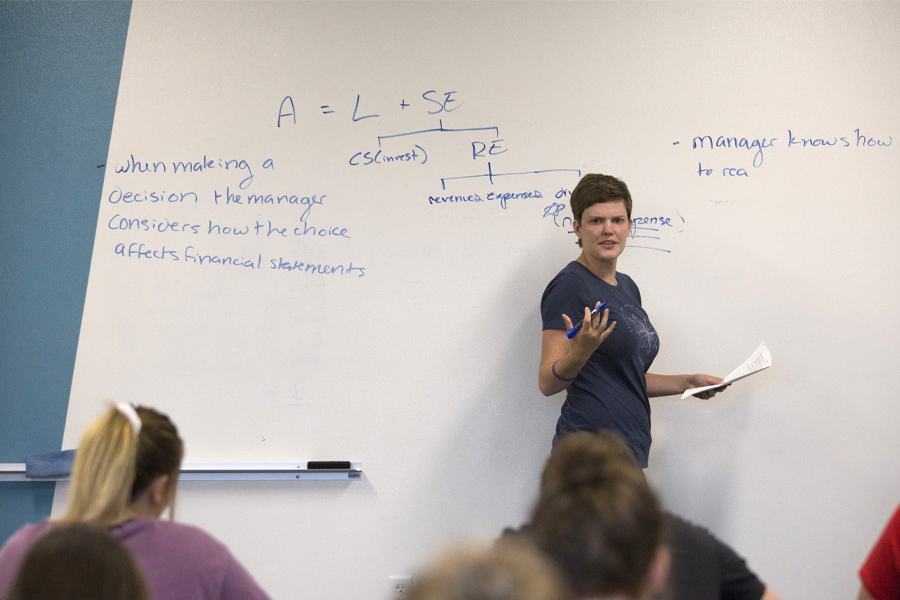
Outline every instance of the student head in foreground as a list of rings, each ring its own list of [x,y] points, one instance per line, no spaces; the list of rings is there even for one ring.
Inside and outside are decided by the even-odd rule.
[[[71,479],[69,508],[59,523],[86,523],[102,527],[125,544],[133,553],[147,580],[153,600],[213,600],[229,598],[256,599],[268,597],[225,546],[200,529],[159,518],[174,501],[184,445],[174,424],[167,416],[153,409],[118,403],[93,422],[83,436],[76,453]],[[57,526],[57,521],[23,526],[0,550],[0,599],[5,594],[27,550],[39,539]]]
[[[602,461],[598,468],[587,470],[580,453],[572,452],[573,462],[558,458],[558,452],[566,449],[561,442],[545,470],[555,471],[558,466],[564,477],[550,476],[553,492],[542,495],[532,515],[531,532],[534,539],[562,571],[577,598],[642,600],[651,598],[665,588],[671,557],[666,542],[666,523],[660,503],[645,481],[640,469],[628,468],[613,457]]]
[[[129,550],[118,540],[102,529],[88,524],[73,524],[58,527],[37,541],[28,552],[13,583],[7,600],[149,600],[150,596],[143,576]]]
[[[598,433],[579,432],[566,437],[557,446],[546,462],[541,474],[539,498],[544,499],[569,489],[588,486],[602,486],[618,473],[627,478],[638,477],[646,484],[642,471],[630,448],[621,437],[611,431],[602,431]]]
[[[664,597],[674,600],[778,600],[778,596],[762,582],[735,551],[708,531],[669,512],[663,512],[672,562]],[[616,434],[609,432],[590,433],[582,432],[565,437],[557,446],[545,465],[540,482],[539,503],[574,490],[605,488],[619,477],[631,482],[644,479],[630,448]],[[618,483],[620,489],[631,490],[629,486]]]
[[[571,596],[559,572],[536,547],[525,539],[502,539],[492,546],[470,545],[457,547],[448,551],[434,563],[424,575],[417,577],[410,600],[570,600]]]

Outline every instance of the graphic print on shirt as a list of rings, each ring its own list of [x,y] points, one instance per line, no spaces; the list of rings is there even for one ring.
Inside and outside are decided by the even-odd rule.
[[[626,323],[630,331],[638,336],[641,341],[641,349],[645,357],[655,357],[659,349],[659,336],[646,317],[641,318],[642,310],[638,307],[630,304],[625,306]]]

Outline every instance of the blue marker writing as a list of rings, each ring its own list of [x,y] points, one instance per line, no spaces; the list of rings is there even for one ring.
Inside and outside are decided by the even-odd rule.
[[[567,338],[570,339],[574,337],[578,332],[584,323],[585,319],[581,319],[583,320],[577,325],[568,330],[567,334]],[[606,306],[608,302],[601,302],[591,313],[591,319],[596,315],[600,313]]]

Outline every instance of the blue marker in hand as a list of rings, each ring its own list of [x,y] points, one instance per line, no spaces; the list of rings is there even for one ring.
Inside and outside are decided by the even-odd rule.
[[[567,338],[570,339],[574,337],[578,332],[584,323],[584,318],[578,325],[577,325],[568,330],[567,334]],[[606,306],[607,302],[604,301],[595,308],[591,313],[591,319],[596,315],[600,313]]]

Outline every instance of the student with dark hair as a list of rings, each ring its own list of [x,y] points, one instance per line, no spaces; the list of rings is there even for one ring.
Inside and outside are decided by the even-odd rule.
[[[539,389],[546,397],[566,390],[567,394],[557,424],[553,445],[572,432],[609,430],[618,433],[630,446],[641,467],[647,468],[651,443],[650,398],[679,394],[688,389],[721,383],[721,378],[700,374],[660,375],[648,372],[659,350],[659,338],[644,309],[638,287],[628,275],[617,271],[617,259],[625,249],[627,240],[632,231],[632,198],[625,183],[610,175],[586,174],[571,193],[574,231],[582,250],[579,256],[558,273],[546,287],[541,300],[543,328],[538,378]],[[583,317],[583,324],[571,340],[567,334]],[[603,311],[593,316],[592,310],[602,302],[608,303]],[[701,398],[710,398],[716,394],[716,389],[697,394]]]
[[[453,548],[445,553],[422,575],[417,577],[409,600],[570,600],[571,596],[559,572],[545,556],[525,538],[501,540],[489,547],[470,545]]]
[[[128,549],[117,539],[102,529],[89,524],[78,523],[56,527],[33,544],[24,559],[6,600],[149,600],[150,596],[144,577]]]
[[[706,530],[690,523],[671,513],[663,513],[668,534],[671,566],[667,588],[670,600],[778,600],[778,596],[766,586],[748,567],[745,561],[729,547]],[[565,437],[556,448],[546,463],[541,476],[539,502],[564,494],[568,491],[609,487],[618,478],[643,482],[642,473],[629,448],[618,435],[608,432],[593,434],[582,432]]]
[[[253,600],[269,598],[223,544],[198,528],[159,519],[173,502],[183,453],[183,443],[174,425],[167,416],[152,409],[118,403],[90,425],[79,444],[72,473],[69,508],[60,523],[88,523],[105,528],[132,551],[147,580],[153,600]],[[58,525],[55,521],[25,526],[13,535],[0,550],[0,599],[6,592],[25,554],[34,542]]]

